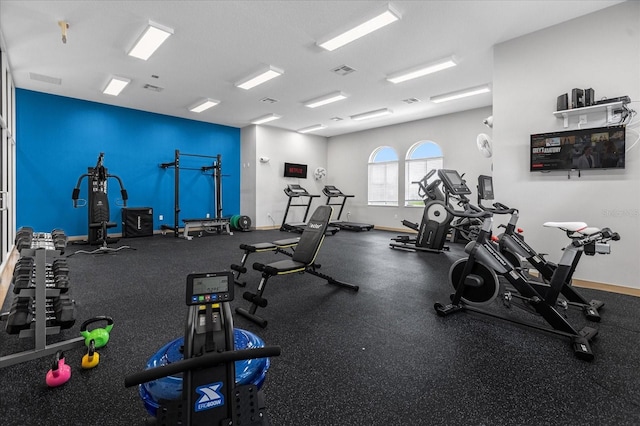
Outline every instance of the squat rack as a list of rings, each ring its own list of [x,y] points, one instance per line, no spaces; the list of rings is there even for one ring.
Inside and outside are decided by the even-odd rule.
[[[219,233],[221,227],[225,228],[227,233],[231,233],[229,230],[229,218],[222,218],[222,168],[221,155],[212,156],[199,154],[192,154],[182,153],[176,148],[173,162],[161,163],[159,166],[163,169],[174,167],[174,222],[173,226],[165,225],[160,226],[164,230],[172,230],[175,237],[179,237],[179,228],[180,198],[179,194],[180,170],[197,170],[204,173],[213,169],[213,175],[215,186],[215,195],[214,200],[215,218],[188,219],[182,219],[185,224],[184,237],[189,240],[188,233],[189,225],[197,225],[208,228],[212,227],[217,228]],[[181,167],[180,162],[180,156],[207,158],[214,159],[212,165],[197,168],[191,167]]]

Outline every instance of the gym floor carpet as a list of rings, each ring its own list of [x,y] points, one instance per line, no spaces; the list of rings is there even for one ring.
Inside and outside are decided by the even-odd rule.
[[[257,312],[270,322],[265,330],[236,315],[235,326],[255,332],[269,345],[281,345],[283,355],[273,359],[264,387],[271,426],[390,425],[640,425],[640,298],[580,288],[584,297],[605,301],[601,323],[593,325],[601,331],[593,343],[595,361],[585,362],[574,357],[569,340],[472,313],[460,313],[443,319],[435,315],[434,302],[448,302],[451,289],[447,279],[449,265],[464,255],[461,245],[451,244],[451,251],[440,254],[407,252],[389,249],[390,238],[398,234],[375,230],[361,233],[342,232],[326,238],[317,259],[323,273],[360,286],[358,293],[332,286],[308,273],[270,278],[264,295],[270,304]],[[48,343],[77,337],[81,322],[96,315],[109,315],[116,321],[108,345],[100,350],[100,364],[90,371],[79,368],[84,348],[72,349],[65,354],[73,372],[70,381],[58,388],[47,388],[45,378],[53,357],[47,357],[0,369],[0,423],[6,426],[34,424],[59,425],[142,425],[147,415],[135,388],[124,388],[124,376],[143,369],[148,358],[164,344],[183,334],[187,309],[184,303],[184,287],[188,273],[226,270],[241,259],[239,244],[271,241],[294,236],[280,231],[256,231],[231,235],[211,235],[189,241],[166,235],[122,240],[113,247],[127,243],[138,250],[108,254],[71,256],[68,261],[77,319],[74,327],[48,339]],[[2,332],[0,336],[0,356],[33,348],[33,341]],[[248,264],[281,260],[283,254],[263,253],[250,256]],[[579,311],[570,308],[566,313],[578,329],[589,324]],[[249,267],[247,290],[255,291],[260,275]],[[237,287],[233,308],[250,304],[240,296],[245,289]],[[86,247],[70,245],[66,254]],[[3,311],[7,310],[13,295],[9,292]]]

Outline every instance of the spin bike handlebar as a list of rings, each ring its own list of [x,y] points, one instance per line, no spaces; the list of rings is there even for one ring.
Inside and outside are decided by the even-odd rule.
[[[473,218],[485,218],[490,217],[493,215],[491,211],[486,211],[478,207],[471,204],[467,204],[466,207],[467,209],[463,211],[457,211],[453,209],[447,205],[444,206],[445,210],[454,216],[458,217]]]
[[[610,240],[617,241],[621,239],[618,233],[612,231],[608,228],[603,228],[603,229],[595,233],[581,238],[577,238],[572,241],[571,245],[575,247],[581,247],[589,244],[595,242],[604,242]]]
[[[510,208],[502,203],[497,202],[493,204],[493,208],[487,207],[482,205],[482,204],[479,205],[482,210],[490,212],[494,214],[512,214],[518,212],[518,210],[514,208]]]
[[[222,363],[232,362],[249,359],[264,358],[281,355],[281,349],[278,345],[259,348],[224,352],[219,353],[217,352],[208,353],[204,355],[175,362],[163,366],[157,367],[132,374],[125,377],[125,387],[129,387],[152,381],[167,376]]]

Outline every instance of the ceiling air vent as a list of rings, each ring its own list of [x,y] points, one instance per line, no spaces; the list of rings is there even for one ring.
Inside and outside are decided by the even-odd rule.
[[[335,68],[331,70],[333,72],[339,75],[344,76],[349,74],[355,71],[355,69],[349,66],[345,65],[341,65],[341,66]]]
[[[331,120],[335,122],[341,121],[344,119],[340,117],[332,117]]]
[[[151,91],[160,92],[164,90],[164,88],[163,88],[149,84],[145,84],[143,87],[143,88]]]
[[[272,104],[277,102],[279,101],[272,98],[266,97],[259,100],[262,102]]]
[[[39,81],[52,84],[61,85],[61,79],[31,72],[29,76],[31,80]]]
[[[407,98],[409,99],[405,99],[402,101],[408,104],[411,104],[421,102],[421,100],[416,98]]]

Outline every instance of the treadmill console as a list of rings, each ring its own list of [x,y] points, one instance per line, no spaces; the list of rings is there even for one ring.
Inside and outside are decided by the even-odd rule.
[[[187,275],[186,296],[186,302],[187,306],[200,305],[209,303],[228,302],[234,299],[234,278],[232,272],[223,272],[201,273],[195,273]]]
[[[310,194],[308,193],[306,189],[297,184],[289,184],[284,190],[285,193],[290,197],[309,196]]]
[[[332,185],[326,185],[323,189],[323,193],[328,197],[343,197],[347,198],[354,197],[353,195],[348,195],[344,194],[341,190],[336,187]]]
[[[458,172],[454,170],[440,169],[438,172],[439,177],[442,181],[445,188],[449,193],[457,196],[460,195],[466,195],[471,194],[471,191],[466,184],[466,183],[458,173]]]

